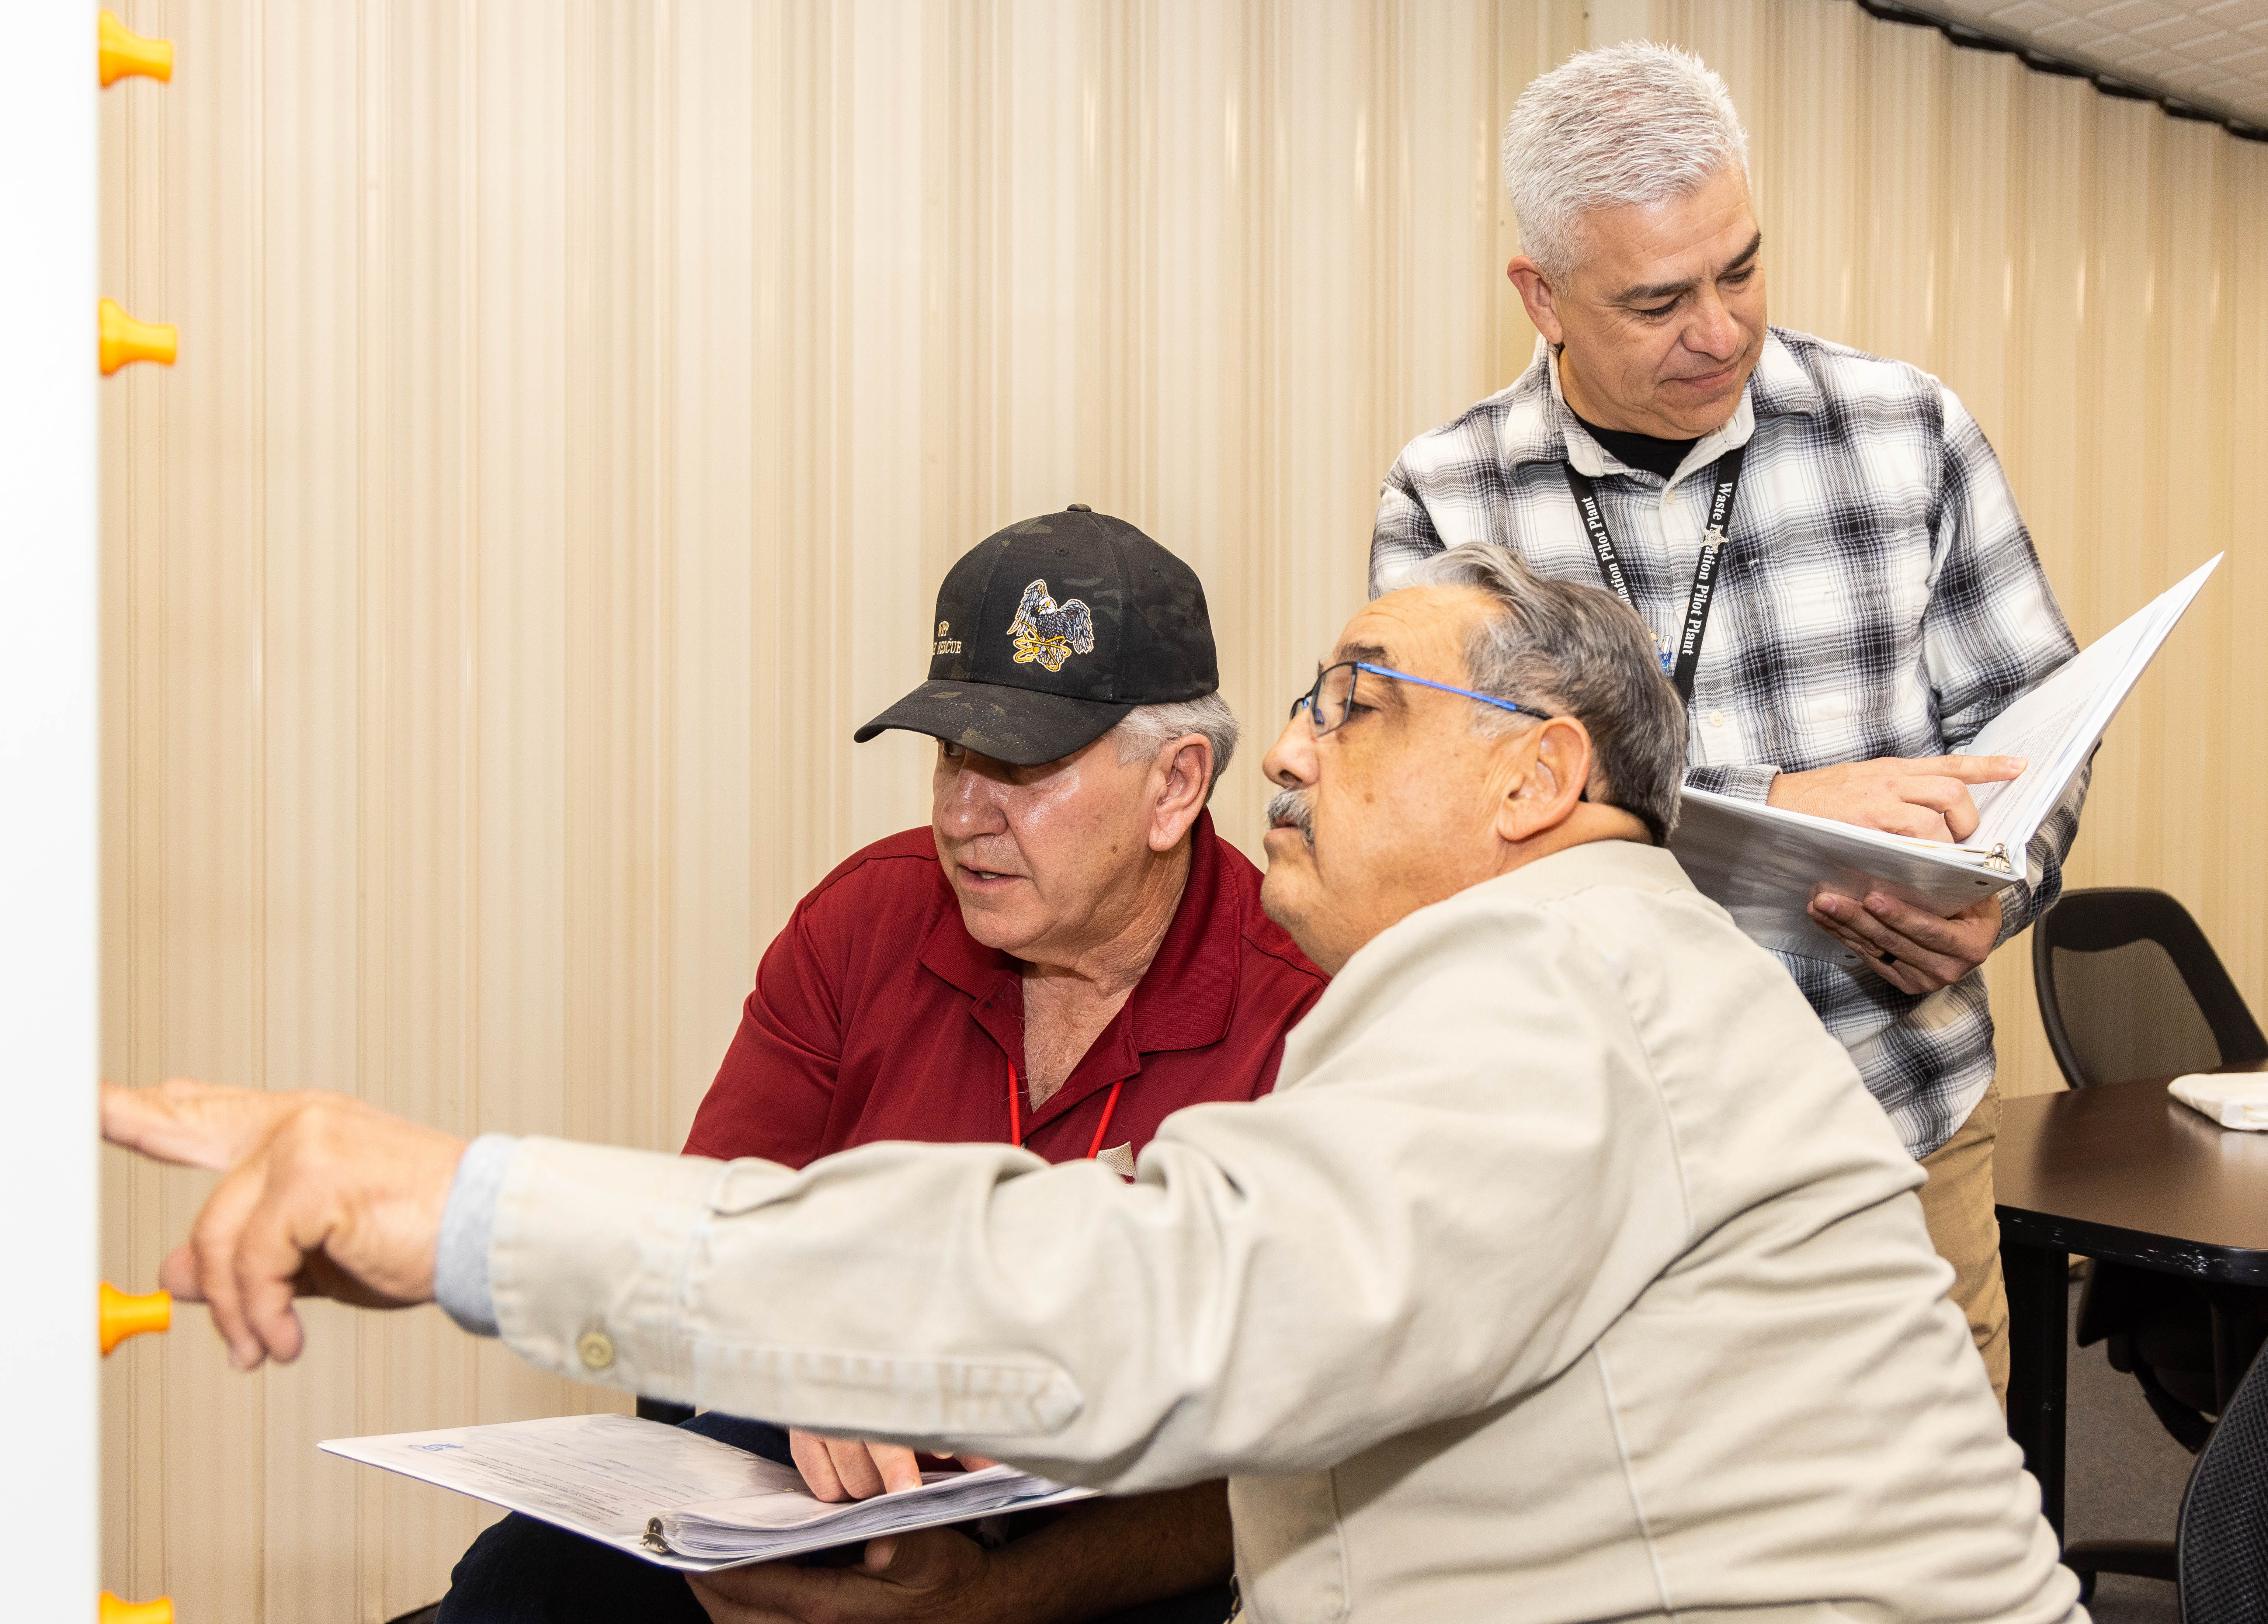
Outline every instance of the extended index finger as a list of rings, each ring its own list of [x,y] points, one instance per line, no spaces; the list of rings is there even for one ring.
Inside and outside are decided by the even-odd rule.
[[[1914,760],[1909,764],[1918,771],[1954,778],[1969,784],[2002,782],[2019,777],[2029,764],[2026,758],[2015,757],[1950,754],[1938,757]]]
[[[225,1170],[241,1159],[291,1108],[291,1097],[176,1079],[151,1089],[131,1089],[104,1082],[100,1092],[103,1139],[109,1142],[171,1163]]]

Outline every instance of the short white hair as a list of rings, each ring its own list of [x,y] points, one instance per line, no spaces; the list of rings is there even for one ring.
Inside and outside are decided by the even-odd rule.
[[[1524,250],[1549,279],[1572,275],[1582,259],[1581,218],[1592,211],[1688,196],[1730,166],[1747,175],[1747,137],[1725,82],[1697,56],[1673,47],[1636,41],[1580,53],[1528,85],[1507,120],[1503,140],[1503,170]]]
[[[1230,707],[1217,692],[1191,700],[1138,706],[1116,723],[1114,732],[1119,742],[1118,760],[1122,764],[1152,757],[1168,742],[1193,734],[1204,736],[1211,747],[1211,777],[1205,789],[1208,802],[1233,757],[1240,734],[1237,720]]]

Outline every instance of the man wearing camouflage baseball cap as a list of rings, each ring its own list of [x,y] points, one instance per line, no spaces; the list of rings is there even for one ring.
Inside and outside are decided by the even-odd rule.
[[[1215,833],[1205,804],[1237,742],[1236,719],[1218,693],[1218,668],[1202,583],[1186,564],[1130,524],[1079,505],[1001,529],[954,564],[927,626],[929,678],[855,734],[860,742],[895,728],[937,738],[932,821],[851,855],[803,900],[764,956],[737,1036],[696,1118],[686,1153],[722,1159],[754,1155],[796,1167],[871,1141],[1012,1142],[1053,1163],[1090,1158],[1125,1177],[1164,1118],[1189,1104],[1254,1098],[1272,1088],[1287,1031],[1322,993],[1325,978],[1260,908],[1260,872]],[[850,1569],[766,1564],[700,1580],[710,1618],[1104,1619],[1133,1607],[1145,1624],[1213,1624],[1226,1613],[1231,1548],[1224,1487],[1217,1481],[1165,1493],[1088,1502],[994,1550],[947,1529],[880,1542]],[[441,1624],[553,1624],[628,1618],[701,1624],[703,1606],[679,1576],[515,1515],[487,1532],[460,1563]],[[797,1465],[822,1498],[861,1498],[920,1481],[909,1451],[795,1432],[711,1413],[688,1427]]]

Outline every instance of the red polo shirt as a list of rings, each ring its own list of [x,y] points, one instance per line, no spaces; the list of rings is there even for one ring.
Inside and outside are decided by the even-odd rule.
[[[799,1168],[824,1155],[875,1140],[1001,1141],[1010,1137],[1009,1066],[1024,1074],[1022,984],[1014,960],[970,937],[926,826],[887,838],[849,858],[807,896],[764,956],[738,1033],[695,1119],[685,1153],[714,1157],[758,1156]],[[1327,978],[1260,910],[1260,871],[1215,833],[1208,813],[1193,826],[1190,873],[1174,919],[1149,970],[1058,1091],[1035,1111],[1022,1098],[1023,1144],[1053,1163],[1088,1155],[1114,1084],[1123,1082],[1101,1147],[1145,1148],[1166,1116],[1193,1103],[1251,1100],[1273,1087],[1286,1032],[1320,996]]]

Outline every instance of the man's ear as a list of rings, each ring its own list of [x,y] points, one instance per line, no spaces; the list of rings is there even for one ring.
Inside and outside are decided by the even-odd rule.
[[[1508,262],[1506,275],[1518,291],[1531,322],[1546,341],[1556,347],[1564,343],[1564,326],[1557,310],[1555,292],[1534,261],[1523,254]]]
[[[1573,815],[1590,776],[1592,755],[1587,727],[1575,717],[1559,716],[1540,724],[1518,742],[1528,764],[1517,781],[1509,786],[1498,808],[1497,823],[1499,837],[1511,844],[1521,844],[1557,827]]]
[[[1187,734],[1162,745],[1152,768],[1152,782],[1157,786],[1148,842],[1154,852],[1167,852],[1184,837],[1204,810],[1213,774],[1211,743],[1203,734]]]

